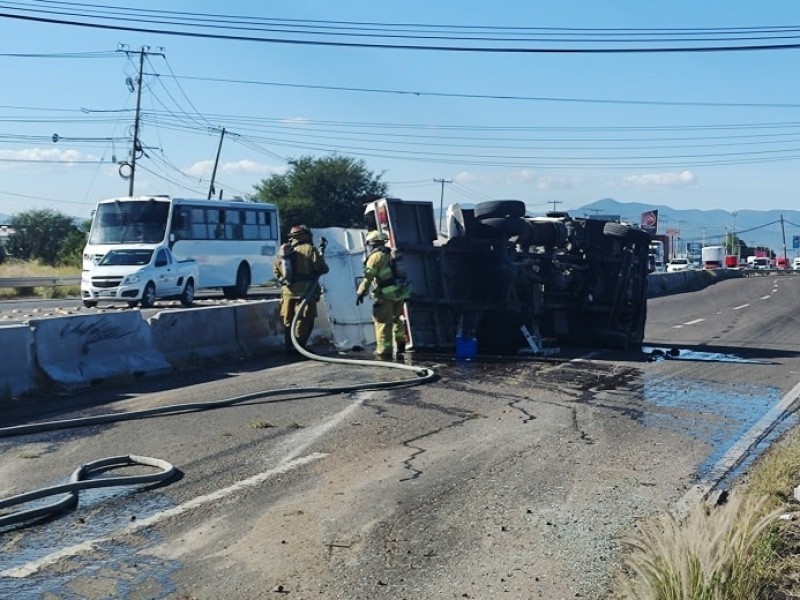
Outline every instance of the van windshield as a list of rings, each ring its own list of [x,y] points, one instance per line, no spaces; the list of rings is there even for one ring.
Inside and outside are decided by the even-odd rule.
[[[127,249],[125,250],[111,250],[105,254],[98,264],[101,265],[122,265],[129,266],[136,265],[141,266],[149,264],[151,258],[154,250],[140,249],[133,250]]]

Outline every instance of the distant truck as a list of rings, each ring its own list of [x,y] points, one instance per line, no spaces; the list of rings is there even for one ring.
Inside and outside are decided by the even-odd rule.
[[[187,260],[177,261],[167,245],[154,248],[132,245],[112,248],[96,263],[92,263],[82,271],[81,282],[81,296],[85,307],[96,307],[99,301],[125,301],[131,308],[140,304],[144,308],[152,308],[157,299],[178,299],[184,307],[192,305],[199,278],[199,269],[196,260]]]
[[[726,247],[722,246],[707,246],[702,248],[701,253],[701,257],[703,269],[716,269],[725,268]]]

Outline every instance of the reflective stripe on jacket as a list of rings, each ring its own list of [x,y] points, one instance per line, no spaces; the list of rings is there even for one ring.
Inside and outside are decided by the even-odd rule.
[[[411,296],[411,289],[402,282],[396,280],[392,271],[390,258],[388,249],[379,249],[372,252],[368,257],[365,264],[364,277],[358,288],[358,294],[366,294],[372,287],[372,296],[376,299],[385,298],[393,300],[403,300]]]

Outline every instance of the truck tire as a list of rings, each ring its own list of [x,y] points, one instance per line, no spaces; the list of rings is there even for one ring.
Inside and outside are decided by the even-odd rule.
[[[649,244],[651,237],[648,233],[642,230],[633,228],[633,227],[614,222],[606,222],[603,228],[604,235],[611,237],[617,238],[626,242],[637,244]]]
[[[251,281],[251,276],[249,266],[245,263],[241,263],[237,271],[236,282],[234,286],[223,287],[223,294],[225,298],[246,298]]]
[[[179,299],[182,306],[187,307],[192,306],[194,300],[195,294],[195,287],[193,279],[188,278]]]
[[[156,295],[156,288],[154,283],[151,281],[146,284],[143,292],[142,297],[140,301],[142,308],[148,309],[153,307],[155,303]]]
[[[97,301],[87,300],[83,300],[83,306],[87,308],[92,308],[96,307],[98,303]]]
[[[527,208],[524,202],[520,200],[497,200],[479,203],[474,208],[474,217],[479,220],[507,217],[514,217],[519,218],[525,216]]]
[[[528,224],[524,219],[518,218],[486,218],[481,220],[482,230],[490,234],[488,237],[503,237],[508,238],[516,236],[527,239],[530,236],[531,230]]]

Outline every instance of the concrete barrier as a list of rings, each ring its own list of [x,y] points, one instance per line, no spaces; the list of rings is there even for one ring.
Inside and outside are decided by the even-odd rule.
[[[0,327],[0,348],[4,348],[3,358],[0,362],[0,398],[13,398],[34,390],[36,386],[33,333],[28,325],[10,325]]]
[[[740,278],[745,276],[745,272],[738,269],[716,269],[712,270],[689,270],[670,273],[653,273],[648,276],[647,289],[647,297],[653,297],[700,290],[723,279]]]
[[[269,300],[268,301],[252,302],[233,307],[235,318],[235,324],[236,338],[241,349],[246,355],[257,355],[274,352],[278,352],[283,350],[284,337],[279,314],[279,300]]]
[[[137,310],[118,313],[83,315],[30,320],[29,324],[33,332],[35,358],[42,371],[55,382],[67,387],[84,387],[101,380],[124,375],[146,375],[170,371],[171,366],[154,346],[149,327],[142,319]]]
[[[244,353],[248,355],[255,355],[283,351],[284,335],[278,299],[244,304],[235,307],[236,334],[239,345]],[[318,314],[309,340],[310,344],[323,346],[332,344],[333,332],[324,300],[317,303]]]
[[[181,310],[160,312],[148,319],[154,346],[175,369],[198,363],[203,360],[237,356],[245,354],[237,339],[236,312],[234,308],[229,306],[192,308]]]

